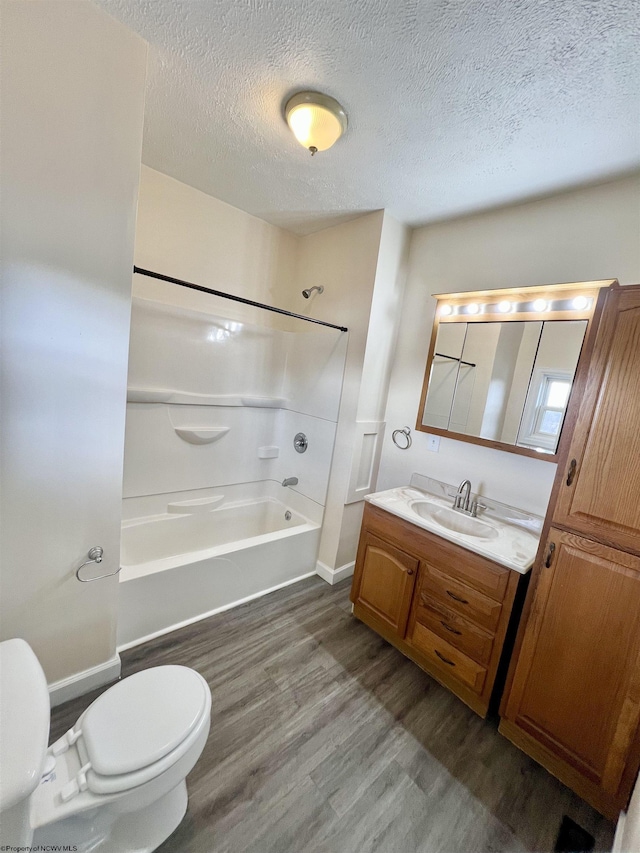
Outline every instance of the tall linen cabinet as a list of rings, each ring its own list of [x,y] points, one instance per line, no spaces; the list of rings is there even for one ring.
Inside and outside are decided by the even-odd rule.
[[[548,514],[502,705],[500,731],[597,809],[612,819],[626,804],[640,764],[640,285],[612,288],[607,293],[593,350],[568,413],[566,434]]]

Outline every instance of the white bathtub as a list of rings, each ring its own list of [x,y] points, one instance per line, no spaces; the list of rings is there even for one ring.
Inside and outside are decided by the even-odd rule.
[[[175,511],[128,519],[123,522],[122,535],[118,625],[118,648],[123,649],[247,601],[315,573],[320,531],[319,520],[311,520],[293,507],[274,498],[261,496],[250,500],[226,502],[220,507],[208,511],[198,504],[190,514],[188,504]],[[295,503],[300,497],[285,493]]]

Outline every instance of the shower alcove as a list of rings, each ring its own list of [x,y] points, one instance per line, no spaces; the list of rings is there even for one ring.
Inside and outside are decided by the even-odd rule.
[[[176,289],[168,292],[165,284],[152,298],[135,296],[132,305],[123,498],[123,517],[117,646],[121,649],[314,574],[337,422],[348,334],[338,329],[198,294],[197,308]],[[298,454],[292,441],[300,431],[308,437],[308,451]],[[296,485],[282,486],[283,479],[297,477]]]

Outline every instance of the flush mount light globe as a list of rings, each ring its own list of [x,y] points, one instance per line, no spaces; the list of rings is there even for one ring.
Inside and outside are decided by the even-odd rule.
[[[346,113],[340,104],[333,98],[316,92],[301,92],[293,96],[286,104],[284,112],[287,122],[299,143],[310,151],[313,156],[316,152],[326,150],[334,144],[346,130],[348,121]]]

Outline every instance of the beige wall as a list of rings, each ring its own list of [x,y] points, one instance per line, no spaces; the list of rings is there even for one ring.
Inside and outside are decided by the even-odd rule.
[[[105,682],[119,673],[115,647],[117,577],[81,585],[73,574],[92,546],[104,547],[103,572],[114,572],[119,564],[121,494],[132,261],[141,149],[146,65],[146,44],[86,0],[69,3],[2,2],[2,272],[3,276],[2,495],[2,638],[20,636],[32,644],[51,684],[91,669]]]
[[[376,489],[379,462],[385,431],[384,417],[394,355],[397,341],[406,276],[410,230],[385,211],[377,256],[377,263],[367,330],[367,337],[357,409],[355,437],[351,450],[351,480],[353,484],[366,446],[362,441],[363,430],[377,430],[371,477],[371,491]],[[340,570],[355,560],[364,505],[363,499],[356,501],[356,497],[365,497],[361,491],[347,496],[348,502],[344,507],[338,547],[332,568]],[[363,461],[366,471],[369,461],[365,454]]]
[[[135,247],[135,262],[137,266],[279,307],[287,307],[294,279],[298,240],[296,236],[157,171],[142,165]],[[189,307],[212,310],[212,297],[137,276],[134,285],[134,293]],[[237,315],[264,323],[271,317],[263,311],[249,311],[228,301],[223,302],[226,317]]]
[[[467,477],[489,497],[544,514],[555,471],[553,464],[442,438],[439,453],[428,452],[426,434],[414,432],[412,449],[400,452],[391,442],[391,430],[406,424],[415,424],[435,307],[433,293],[520,286],[557,282],[618,278],[623,285],[640,281],[640,175],[538,201],[416,229],[412,237],[406,294],[387,407],[387,429],[378,485],[382,489],[406,483],[414,470],[456,484]]]
[[[322,563],[331,569],[336,568],[345,508],[345,502],[356,434],[356,420],[366,346],[368,324],[376,272],[378,252],[384,217],[381,211],[300,238],[296,285],[289,307],[297,311],[297,291],[319,284],[325,286],[324,294],[315,298],[312,315],[317,318],[348,327],[349,336],[336,440],[332,462],[319,558]]]

